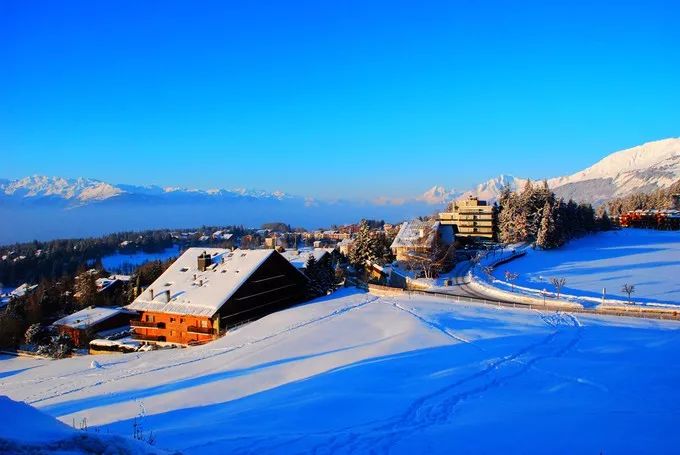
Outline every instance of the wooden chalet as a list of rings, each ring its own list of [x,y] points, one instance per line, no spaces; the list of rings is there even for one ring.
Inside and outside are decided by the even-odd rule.
[[[149,341],[185,344],[197,344],[214,339],[233,326],[245,321],[258,318],[301,301],[304,297],[308,279],[287,260],[274,250],[239,250],[190,248],[181,256],[150,286],[135,299],[127,308],[139,312],[140,318],[131,322],[136,338]]]
[[[68,334],[71,338],[77,347],[84,347],[97,333],[117,329],[124,330],[129,328],[131,319],[135,317],[135,312],[121,308],[107,307],[89,307],[67,316],[56,321],[52,324],[60,333]]]

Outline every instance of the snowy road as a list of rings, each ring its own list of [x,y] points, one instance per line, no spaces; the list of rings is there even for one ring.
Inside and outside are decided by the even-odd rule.
[[[514,452],[611,453],[670,452],[680,443],[675,427],[680,413],[680,395],[675,388],[680,376],[680,323],[645,320],[620,319],[456,303],[433,297],[382,297],[347,289],[332,297],[283,311],[243,327],[210,344],[187,349],[124,355],[96,356],[101,368],[90,368],[91,356],[55,361],[0,357],[0,390],[12,398],[25,401],[69,424],[84,419],[101,431],[130,436],[135,418],[156,435],[159,447],[191,453],[388,453]]]

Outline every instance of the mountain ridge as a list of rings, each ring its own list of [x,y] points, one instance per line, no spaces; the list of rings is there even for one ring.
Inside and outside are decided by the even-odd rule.
[[[548,178],[548,184],[558,196],[598,205],[611,198],[624,196],[638,191],[647,192],[667,187],[680,178],[680,138],[669,138],[647,143],[612,153],[585,169],[570,175]],[[67,206],[80,206],[115,199],[138,199],[159,198],[167,201],[197,199],[228,199],[249,198],[273,200],[309,200],[309,196],[297,196],[278,191],[272,192],[241,188],[227,189],[223,188],[203,189],[170,186],[114,184],[91,178],[69,178],[34,175],[14,180],[0,179],[0,196],[6,200],[20,197],[25,201],[43,199],[60,200]],[[505,174],[501,174],[465,191],[449,189],[441,185],[436,185],[419,195],[409,198],[397,198],[383,197],[375,198],[370,205],[403,205],[409,203],[418,203],[428,205],[441,205],[458,198],[474,196],[491,201],[496,200],[503,187],[507,185],[512,189],[521,188],[528,179]]]
[[[669,186],[680,178],[680,138],[669,138],[650,142],[637,146],[611,153],[585,169],[566,176],[546,178],[548,185],[559,197],[599,205],[612,198],[626,196],[636,192],[649,192]],[[495,201],[506,184],[513,190],[520,189],[529,179],[505,174],[488,180],[467,191],[455,193],[456,198],[472,196],[491,201]]]

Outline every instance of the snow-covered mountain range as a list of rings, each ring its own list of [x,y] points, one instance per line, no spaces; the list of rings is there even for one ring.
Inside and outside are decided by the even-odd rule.
[[[239,189],[214,189],[206,190],[169,187],[114,184],[87,178],[70,179],[58,177],[32,176],[14,180],[0,180],[0,239],[0,243],[40,239],[97,235],[113,231],[167,227],[189,227],[204,224],[241,224],[256,226],[264,222],[279,220],[298,226],[315,227],[352,222],[362,218],[384,219],[393,222],[439,211],[451,200],[470,195],[493,201],[507,183],[512,188],[521,188],[527,179],[508,175],[500,175],[466,191],[448,189],[442,186],[435,186],[420,195],[404,198],[381,197],[370,201],[337,200],[333,201],[266,191]],[[599,204],[612,197],[625,195],[638,191],[648,191],[668,186],[680,178],[680,138],[672,138],[646,144],[611,154],[587,169],[568,176],[548,179],[549,185],[559,196]]]
[[[569,176],[549,178],[547,183],[559,196],[598,204],[608,199],[640,191],[646,192],[669,186],[680,178],[680,138],[671,138],[645,144],[613,153],[590,167]],[[237,198],[251,198],[277,200],[297,198],[281,192],[270,192],[240,188],[232,189],[213,189],[205,190],[175,187],[116,185],[97,180],[84,178],[71,179],[35,175],[16,180],[0,180],[0,197],[7,199],[37,200],[42,199],[60,200],[70,205],[81,205],[118,198],[151,198],[171,200]],[[451,189],[437,185],[410,201],[438,206],[455,198],[473,195],[489,200],[495,200],[503,187],[508,184],[513,189],[523,186],[527,179],[503,174],[466,191]],[[388,202],[398,206],[410,200],[409,199],[381,199],[380,206]]]
[[[90,203],[103,201],[118,197],[132,198],[137,197],[151,197],[173,199],[180,197],[209,198],[214,199],[228,197],[267,198],[280,200],[288,197],[284,192],[269,192],[239,188],[233,189],[213,189],[205,190],[176,187],[144,186],[127,185],[123,184],[115,185],[98,180],[83,178],[72,179],[34,175],[15,180],[0,180],[0,195],[6,199],[21,199],[25,201],[31,200],[48,199],[56,202],[61,201],[71,205],[84,205]]]
[[[598,205],[614,197],[624,196],[637,192],[648,192],[669,186],[680,178],[680,138],[670,138],[644,144],[610,154],[590,167],[571,175],[547,179],[548,185],[560,197],[591,203]],[[436,188],[435,194],[445,195],[450,199],[471,195],[488,200],[496,200],[505,184],[514,189],[521,188],[528,179],[509,175],[500,175],[463,192],[448,190],[440,186],[434,187],[422,196],[423,200],[434,200],[431,196]]]

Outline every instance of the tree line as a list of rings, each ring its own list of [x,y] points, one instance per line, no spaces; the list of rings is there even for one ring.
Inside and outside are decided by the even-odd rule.
[[[159,277],[175,259],[163,261],[150,261],[138,267],[130,281],[110,291],[98,292],[95,279],[109,274],[104,270],[93,274],[86,271],[84,267],[80,267],[74,276],[61,277],[56,280],[43,279],[35,290],[20,297],[12,298],[5,308],[0,309],[0,348],[15,348],[23,344],[33,344],[38,333],[53,341],[47,345],[51,348],[68,345],[62,337],[50,332],[49,325],[60,318],[90,306],[123,306],[131,302],[138,294],[141,289],[149,285]]]
[[[15,287],[25,282],[37,283],[44,279],[54,280],[73,275],[81,266],[94,265],[104,257],[116,253],[133,253],[138,251],[153,253],[161,251],[179,243],[186,247],[207,244],[198,240],[203,233],[211,233],[217,230],[228,230],[237,238],[252,231],[242,226],[217,227],[204,226],[195,230],[186,230],[180,231],[167,229],[121,232],[98,237],[73,239],[60,239],[48,241],[37,241],[0,246],[0,257],[6,256],[5,260],[0,260],[0,285]],[[178,232],[188,232],[195,233],[187,238],[178,239],[173,236]],[[222,246],[222,239],[210,239],[208,243],[212,246]]]
[[[650,193],[636,193],[623,197],[612,199],[607,204],[608,213],[614,216],[619,216],[630,211],[640,210],[663,209],[670,209],[674,207],[673,195],[680,194],[680,179],[669,187],[656,190]]]
[[[504,243],[535,242],[536,246],[546,249],[558,248],[570,240],[590,233],[611,228],[610,220],[605,211],[597,217],[592,205],[584,203],[577,203],[571,199],[566,202],[562,199],[558,199],[548,186],[546,180],[542,184],[534,185],[531,181],[527,181],[522,191],[513,191],[506,185],[500,193],[498,205],[495,209],[497,220],[497,238]]]

